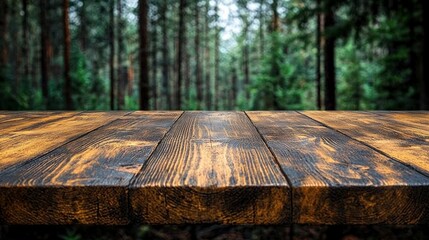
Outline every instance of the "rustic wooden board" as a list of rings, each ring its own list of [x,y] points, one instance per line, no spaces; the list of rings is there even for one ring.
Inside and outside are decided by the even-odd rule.
[[[408,135],[414,138],[418,138],[429,143],[429,114],[418,113],[416,112],[409,113],[403,112],[397,113],[375,112],[345,112],[350,114],[352,117],[356,117],[364,125],[371,124],[369,125],[380,127],[383,131],[396,133],[399,132],[399,135]],[[427,115],[428,120],[423,116]]]
[[[4,134],[20,130],[27,128],[35,128],[36,126],[40,126],[51,123],[55,121],[68,118],[79,114],[81,112],[62,112],[46,114],[42,114],[37,112],[38,113],[31,113],[11,114],[9,118],[3,119],[0,123],[0,134]]]
[[[429,179],[415,171],[336,131],[328,128],[307,117],[295,112],[246,112],[250,118],[260,132],[277,159],[290,182],[292,189],[293,223],[318,224],[373,224],[377,223],[400,224],[411,224],[427,222],[428,218],[428,209],[427,204]]]
[[[24,129],[0,135],[0,170],[11,166],[15,164],[21,164],[27,161],[45,154],[67,142],[72,140],[84,134],[110,122],[126,114],[125,112],[111,112],[107,113],[99,112],[93,112],[91,113],[83,113],[69,118],[65,118],[45,124],[36,124],[32,127],[30,126]]]
[[[41,117],[57,114],[64,113],[63,111],[0,111],[0,123],[4,122],[5,121],[12,121],[21,119],[25,119]]]
[[[387,124],[383,120],[368,114],[363,114],[356,112],[304,112],[304,114],[322,123],[362,142],[395,159],[418,170],[429,177],[429,138],[422,136],[422,131],[418,132],[411,129]]]
[[[168,130],[180,115],[182,112],[155,113],[135,112],[102,127],[60,147],[49,153],[22,166],[9,168],[0,173],[0,218],[5,223],[14,224],[128,224],[128,200],[127,189],[133,176],[137,174],[146,160],[150,155]]]
[[[136,178],[130,189],[130,199],[134,220],[138,222],[159,224],[194,223],[222,223],[267,224],[288,223],[290,219],[290,190],[286,181],[273,157],[254,127],[243,112],[185,112],[162,141]]]
[[[403,123],[408,124],[409,124],[414,127],[421,129],[429,130],[429,111],[411,112],[399,112],[379,111],[374,111],[369,113],[372,113],[377,114],[384,117],[384,119],[388,120],[392,120]]]

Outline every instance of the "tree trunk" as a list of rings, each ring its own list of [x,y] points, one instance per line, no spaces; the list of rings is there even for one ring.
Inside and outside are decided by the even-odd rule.
[[[409,80],[408,85],[412,86],[416,89],[420,88],[419,87],[419,76],[418,71],[419,65],[418,67],[417,51],[418,51],[416,46],[417,41],[416,36],[416,28],[415,30],[417,24],[414,17],[416,0],[410,0],[404,3],[407,10],[408,15],[408,28],[409,32],[408,37],[409,58],[408,67],[411,71]],[[418,103],[419,101],[419,93],[412,94],[410,101],[412,101],[412,105],[415,106],[414,109],[419,109]]]
[[[279,32],[280,28],[280,20],[278,12],[278,0],[273,0],[271,7],[272,9],[273,15],[272,28],[272,32]]]
[[[195,59],[196,63],[195,74],[196,78],[197,94],[197,109],[201,109],[202,108],[203,96],[203,90],[202,77],[201,69],[200,48],[200,22],[199,17],[200,19],[199,10],[199,5],[198,7],[199,0],[195,0],[195,52]]]
[[[149,80],[148,57],[148,4],[147,0],[139,0],[139,55],[140,63],[139,61],[140,67],[140,110],[149,110]]]
[[[250,62],[250,47],[248,41],[249,41],[248,36],[248,27],[246,26],[245,40],[246,42],[244,46],[243,58],[244,62],[243,60],[244,82],[245,96],[245,100],[248,101],[250,96],[249,92],[250,78],[250,70],[249,66]]]
[[[215,44],[214,55],[215,59],[214,72],[214,78],[215,90],[214,94],[215,98],[214,103],[215,110],[219,110],[219,102],[221,94],[220,89],[220,78],[219,74],[220,72],[219,65],[220,61],[219,56],[219,52],[220,30],[218,25],[219,23],[219,15],[218,0],[216,0],[215,5],[215,20],[216,24],[215,31]]]
[[[423,76],[420,81],[420,109],[423,110],[429,110],[429,48],[428,44],[429,38],[429,4],[427,0],[422,0],[423,4],[423,30],[424,34],[423,43]]]
[[[41,81],[42,93],[44,104],[46,109],[49,109],[49,93],[48,89],[49,73],[49,56],[48,52],[49,48],[48,43],[49,42],[48,37],[48,27],[47,16],[46,16],[48,11],[47,6],[47,0],[40,0],[39,4],[40,4],[39,8],[40,14],[41,36],[41,60],[40,58],[41,66]]]
[[[22,0],[22,10],[23,14],[22,21],[22,38],[23,42],[22,47],[22,55],[24,63],[24,78],[28,78],[29,74],[29,50],[28,31],[28,0]]]
[[[151,58],[152,62],[151,77],[151,82],[150,84],[152,104],[152,109],[158,109],[157,99],[158,99],[157,83],[158,61],[157,55],[158,51],[158,37],[157,24],[158,26],[157,20],[155,16],[153,16],[152,19],[151,24],[152,32],[152,36],[150,44],[151,44]],[[147,11],[146,14],[147,16]]]
[[[248,14],[247,2],[245,1],[244,1],[240,3],[240,8],[243,8],[245,11],[245,13],[240,15],[241,20],[243,24],[242,41],[242,62],[243,80],[244,96],[246,102],[249,98],[249,94],[250,72],[249,68],[250,54],[250,50],[249,41],[250,43],[249,34],[249,30],[250,24],[247,13]]]
[[[11,39],[13,39],[16,41],[12,41],[9,45],[11,46],[12,52],[12,59],[10,59],[10,61],[13,71],[12,70],[13,76],[13,92],[17,95],[20,84],[21,78],[20,69],[21,63],[20,48],[18,40],[19,39],[18,18],[18,13],[20,10],[18,4],[12,4],[10,7],[11,12],[10,16],[10,20],[9,29],[8,31]],[[8,0],[4,0],[2,1],[6,1]]]
[[[69,0],[63,0],[63,19],[64,41],[64,78],[65,82],[64,86],[65,106],[66,110],[72,110],[73,108],[72,97],[72,90],[70,72],[70,48],[71,40],[70,36],[69,19]]]
[[[321,92],[321,37],[322,27],[321,29],[322,23],[321,2],[321,0],[317,0],[317,20],[316,41],[316,46],[317,50],[316,59],[316,101],[317,109],[320,110],[322,109]]]
[[[82,51],[86,51],[87,48],[88,36],[87,22],[86,15],[86,6],[88,2],[85,3],[85,0],[81,0],[81,5],[79,14],[80,26],[80,43]]]
[[[259,5],[260,3],[259,10],[259,56],[261,60],[264,53],[264,1],[266,0],[260,0]]]
[[[232,66],[232,84],[231,99],[230,110],[236,109],[235,108],[237,100],[238,86],[238,82],[237,71],[235,65],[235,59],[233,59],[231,64]]]
[[[184,95],[186,100],[187,106],[187,108],[189,108],[189,104],[191,101],[191,94],[190,96],[191,90],[191,86],[192,84],[190,74],[190,54],[188,50],[187,43],[188,45],[188,40],[186,34],[187,36],[186,30],[184,33],[184,36],[185,34],[183,42],[184,48],[184,73],[185,86],[184,91]]]
[[[168,4],[168,0],[163,0],[161,11],[162,36],[162,90],[162,94],[165,101],[163,105],[164,110],[165,109],[172,109],[172,105],[170,93],[169,80],[169,59],[168,36],[168,29],[167,16]]]
[[[115,68],[114,64],[115,54],[115,40],[114,42],[115,36],[114,32],[115,26],[114,21],[115,15],[114,17],[115,0],[110,0],[109,13],[109,44],[110,52],[109,61],[110,89],[110,109],[113,110],[115,109]]]
[[[127,68],[127,75],[126,88],[129,96],[132,96],[134,88],[134,75],[135,77],[134,70],[134,60],[132,55],[131,55],[128,57],[129,65]]]
[[[209,22],[210,0],[206,0],[205,9],[205,22],[204,31],[205,49],[204,53],[205,71],[205,105],[207,110],[211,110],[212,108],[212,104],[211,85],[211,69],[210,62],[211,64],[210,57],[210,38],[209,34],[210,34]]]
[[[117,62],[118,66],[117,71],[117,77],[118,81],[117,90],[117,98],[118,110],[122,110],[124,109],[125,101],[125,79],[121,76],[125,75],[122,73],[123,69],[123,60],[124,48],[125,48],[124,44],[123,31],[125,27],[124,25],[123,12],[123,7],[122,0],[117,0],[117,7],[118,15],[117,19],[118,19],[117,25],[118,25],[117,31],[118,43]]]
[[[7,37],[8,27],[8,10],[9,6],[8,5],[8,1],[4,0],[0,0],[0,38],[1,36],[0,43],[0,66],[3,67],[7,64],[8,60],[8,41]]]
[[[271,68],[272,88],[271,92],[267,93],[269,96],[267,99],[268,109],[280,110],[281,106],[278,98],[276,94],[275,95],[275,90],[279,88],[283,88],[282,83],[281,69],[280,62],[277,55],[273,54],[274,58],[271,64]],[[273,0],[271,5],[273,17],[272,22],[271,28],[272,34],[272,39],[271,45],[273,53],[279,50],[280,46],[280,42],[278,36],[280,29],[280,19],[278,11],[278,0]]]
[[[186,29],[185,24],[185,11],[187,2],[186,1],[188,0],[180,0],[179,10],[179,14],[178,45],[178,51],[176,60],[177,70],[177,84],[175,97],[176,101],[176,110],[180,110],[182,106],[181,101],[182,97],[181,99],[182,91],[181,93],[182,85],[183,72],[182,70],[183,66],[182,62],[184,59],[184,55],[185,51],[184,47],[185,33]]]
[[[324,63],[325,85],[325,110],[336,110],[336,90],[335,57],[335,37],[330,34],[327,34],[327,30],[333,27],[335,24],[334,12],[330,6],[325,5],[324,34],[325,34],[324,55]]]

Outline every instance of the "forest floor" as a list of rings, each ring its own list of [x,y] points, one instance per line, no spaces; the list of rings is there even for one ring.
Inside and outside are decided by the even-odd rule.
[[[0,239],[5,240],[19,240],[23,239],[48,240],[52,239],[71,240],[96,240],[119,239],[127,240],[138,239],[144,240],[149,239],[178,240],[186,239],[197,240],[213,239],[220,240],[227,240],[231,239],[236,240],[247,239],[251,240],[266,239],[291,239],[292,235],[294,240],[331,239],[353,240],[366,239],[370,240],[374,239],[429,239],[429,231],[427,226],[420,225],[416,226],[382,226],[378,225],[370,226],[310,226],[296,225],[291,228],[290,226],[236,226],[214,225],[195,225],[173,226],[144,226],[111,227],[77,226],[0,226]]]

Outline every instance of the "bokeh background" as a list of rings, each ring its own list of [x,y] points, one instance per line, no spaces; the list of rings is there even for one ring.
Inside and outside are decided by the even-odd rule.
[[[0,0],[0,109],[27,110],[63,109],[74,110],[159,109],[246,110],[253,109],[266,110],[324,109],[357,110],[416,110],[429,108],[429,92],[427,32],[428,3],[424,0],[184,0]]]

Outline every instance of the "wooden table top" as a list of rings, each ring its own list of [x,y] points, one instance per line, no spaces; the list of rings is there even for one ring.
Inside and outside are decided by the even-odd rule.
[[[0,112],[0,224],[80,224],[119,225],[133,223],[166,224],[202,223],[243,224],[378,224],[416,224],[429,222],[429,112],[319,112],[315,111],[293,112],[128,112]]]

